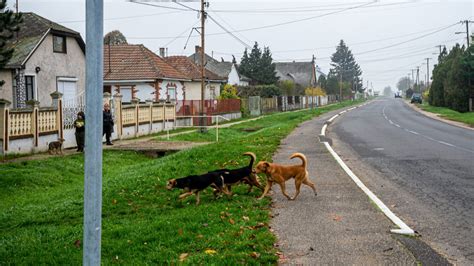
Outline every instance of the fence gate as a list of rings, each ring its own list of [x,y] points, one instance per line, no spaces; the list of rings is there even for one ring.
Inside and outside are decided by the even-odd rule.
[[[249,102],[248,100],[249,107],[249,111],[251,116],[257,116],[261,115],[260,100],[260,96],[251,96],[253,97],[249,97]]]
[[[65,99],[62,104],[63,108],[62,107],[63,127],[63,137],[65,140],[62,147],[67,148],[74,147],[76,146],[74,121],[76,120],[78,111],[82,111],[85,112],[85,95],[83,92],[82,95],[77,96],[76,98],[70,99]]]

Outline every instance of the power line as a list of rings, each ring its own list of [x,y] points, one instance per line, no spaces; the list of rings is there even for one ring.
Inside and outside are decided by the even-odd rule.
[[[153,16],[170,14],[179,13],[182,11],[171,11],[169,12],[165,12],[149,14],[138,15],[130,16],[116,17],[108,18],[104,18],[104,21],[119,20],[137,18],[148,17]],[[67,21],[59,21],[56,23],[76,23],[85,22],[85,20],[71,20]]]
[[[246,43],[234,34],[228,30],[222,25],[218,22],[211,16],[208,13],[208,17],[217,25],[225,31],[231,36],[239,42],[245,47],[248,48],[252,48],[251,46]]]
[[[403,44],[420,39],[437,33],[452,27],[459,24],[459,22],[455,22],[457,23],[452,24],[435,31],[422,35],[418,37],[413,38],[402,42],[397,43],[383,47],[375,49],[362,52],[355,54],[356,55],[360,55],[377,51],[397,46]]]
[[[193,11],[186,8],[180,8],[167,6],[152,4],[144,2],[140,2],[136,0],[127,0],[132,3],[144,5],[156,7],[168,9],[184,11]]]

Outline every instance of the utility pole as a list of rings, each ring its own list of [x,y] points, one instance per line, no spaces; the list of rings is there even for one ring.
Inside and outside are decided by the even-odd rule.
[[[340,85],[339,83],[340,91],[340,102],[342,102],[342,70],[340,73]]]
[[[410,73],[408,73],[407,76],[407,90],[410,89]]]
[[[416,69],[411,69],[412,75],[412,79],[413,85],[416,85],[415,79],[414,72]],[[415,88],[414,86],[413,90],[413,92]]]
[[[16,0],[16,5],[15,6],[17,15],[19,12],[19,7],[18,3],[19,5],[18,1],[20,0]]]
[[[84,163],[84,198],[83,259],[83,265],[100,265],[101,259],[102,186],[102,148],[103,126],[102,120],[103,80],[103,0],[86,0],[86,45],[87,49],[86,58],[86,127]]]
[[[429,60],[432,58],[425,58],[427,61],[427,80],[426,87],[429,88]]]
[[[205,7],[206,3],[205,0],[201,0],[201,11],[200,9],[201,15],[201,100],[200,113],[201,119],[200,117],[201,122],[200,124],[201,128],[200,132],[206,132],[206,129],[204,127],[205,123],[204,112],[205,90],[205,36],[205,21],[207,14],[205,11]]]
[[[417,87],[419,92],[421,92],[420,86],[419,83],[419,68],[421,67],[417,66],[417,70],[416,68],[417,72],[416,81],[416,87]]]
[[[466,26],[467,47],[468,48],[470,44],[469,41],[470,37],[469,33],[470,35],[469,28],[469,23],[474,23],[474,21],[465,20],[460,22],[461,24],[465,24]],[[461,33],[463,32],[456,32],[456,34]]]
[[[439,54],[443,53],[442,52],[442,48],[446,46],[443,45],[438,45],[434,47],[438,47],[439,49]]]

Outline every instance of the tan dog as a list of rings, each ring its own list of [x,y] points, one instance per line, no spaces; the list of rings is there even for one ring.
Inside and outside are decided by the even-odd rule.
[[[310,181],[306,168],[307,162],[306,157],[301,153],[293,153],[290,159],[297,157],[302,160],[302,165],[281,165],[264,161],[260,161],[256,166],[255,170],[257,174],[260,173],[265,173],[267,177],[267,183],[263,193],[258,199],[261,199],[267,194],[271,187],[274,182],[278,183],[284,196],[285,196],[290,200],[295,200],[298,195],[299,195],[300,191],[301,183],[309,186],[313,189],[315,196],[317,195],[316,190],[314,183]],[[285,186],[285,182],[293,177],[295,179],[296,195],[292,198],[286,193]]]

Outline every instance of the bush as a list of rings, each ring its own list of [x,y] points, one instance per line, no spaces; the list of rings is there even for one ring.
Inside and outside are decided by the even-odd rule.
[[[279,88],[275,85],[257,85],[255,86],[238,86],[237,89],[237,95],[242,98],[247,98],[250,96],[259,96],[263,98],[269,98],[275,96],[281,96],[281,92]]]

